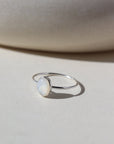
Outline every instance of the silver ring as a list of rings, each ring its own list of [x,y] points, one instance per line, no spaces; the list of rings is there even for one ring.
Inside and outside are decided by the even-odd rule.
[[[41,72],[43,73],[38,73],[33,75],[32,78],[37,84],[37,86],[39,93],[43,96],[48,96],[52,89],[52,88],[57,89],[68,89],[76,87],[79,83],[78,80],[75,79],[75,78],[65,74],[57,73],[45,72]],[[75,84],[70,86],[58,86],[52,85],[50,77],[52,77],[53,76],[62,76],[72,80],[76,83]],[[37,80],[37,76],[42,76],[38,79]]]

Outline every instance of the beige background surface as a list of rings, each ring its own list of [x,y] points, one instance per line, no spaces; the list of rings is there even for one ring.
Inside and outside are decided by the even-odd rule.
[[[114,52],[99,53],[91,54],[51,54],[38,52],[13,50],[8,49],[0,48],[0,143],[3,144],[56,144],[77,144],[113,144],[114,142],[114,77]],[[47,71],[69,74],[75,77],[83,84],[85,88],[85,92],[81,95],[72,97],[59,99],[53,98],[44,98],[40,96],[37,92],[35,85],[31,78],[34,73],[41,72],[49,72]]]

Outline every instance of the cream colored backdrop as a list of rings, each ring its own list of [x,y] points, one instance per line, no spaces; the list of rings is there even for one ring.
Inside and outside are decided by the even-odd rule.
[[[67,52],[68,51],[75,52],[79,51],[82,52],[103,50],[110,49],[114,48],[114,0],[0,0],[0,44],[5,45],[23,48],[32,49],[36,49],[54,51],[63,51]]]

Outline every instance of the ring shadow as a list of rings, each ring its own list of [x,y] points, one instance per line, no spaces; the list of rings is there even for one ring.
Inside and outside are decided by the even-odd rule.
[[[80,92],[74,95],[75,94],[61,93],[57,93],[52,91],[49,95],[50,96],[45,97],[47,98],[56,99],[64,99],[73,97],[80,96],[85,92],[85,88],[83,84],[80,82],[78,82],[78,84],[80,87]]]

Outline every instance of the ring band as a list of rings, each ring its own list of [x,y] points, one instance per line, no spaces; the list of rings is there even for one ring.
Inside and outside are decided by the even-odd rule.
[[[38,73],[33,75],[32,78],[37,84],[37,86],[39,93],[43,96],[48,96],[52,88],[57,89],[68,89],[76,87],[79,83],[75,78],[65,74],[57,73],[45,72],[41,72],[43,73]],[[50,76],[51,78],[53,76],[62,76],[69,79],[73,80],[75,83],[74,85],[68,86],[55,86],[51,84]],[[36,80],[37,76],[43,76],[41,77],[37,80],[37,78]]]

